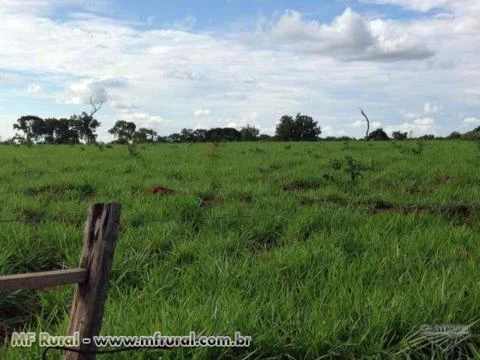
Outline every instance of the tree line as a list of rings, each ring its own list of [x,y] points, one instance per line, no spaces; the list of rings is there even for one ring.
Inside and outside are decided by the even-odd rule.
[[[160,136],[152,129],[137,127],[135,123],[119,119],[108,132],[114,136],[112,143],[119,144],[164,142],[168,143],[189,142],[213,142],[236,141],[274,140],[285,141],[317,141],[321,133],[321,129],[317,122],[310,116],[299,113],[294,117],[287,115],[282,116],[276,127],[275,136],[260,134],[259,130],[253,126],[248,125],[238,130],[232,127],[219,127],[208,129],[183,129],[178,133],[174,133],[167,136]],[[78,144],[82,142],[87,144],[96,143],[97,137],[96,131],[102,124],[93,116],[100,108],[91,103],[94,109],[90,114],[83,112],[79,115],[73,115],[69,118],[51,118],[43,119],[37,116],[29,115],[20,117],[12,127],[20,132],[7,142],[22,143],[55,144]],[[407,132],[394,131],[391,139],[381,127],[367,134],[366,140],[404,140],[408,138]],[[480,126],[466,134],[455,132],[451,133],[447,138],[457,138],[480,139]],[[352,138],[343,136],[341,137],[327,137],[322,140],[356,140]],[[424,135],[418,139],[428,140],[437,138],[433,135]]]
[[[248,125],[238,130],[232,127],[217,127],[209,129],[183,129],[178,133],[174,133],[167,136],[160,136],[152,129],[137,127],[136,123],[123,120],[118,120],[108,132],[114,136],[112,143],[120,144],[137,143],[169,142],[173,143],[180,142],[208,142],[241,141],[270,140],[275,139],[289,141],[310,141],[317,140],[321,132],[320,126],[309,116],[298,113],[295,118],[287,115],[282,116],[276,130],[275,136],[263,134],[256,127]],[[97,138],[97,130],[102,124],[93,117],[94,112],[90,114],[84,113],[61,119],[51,118],[43,119],[37,116],[29,115],[20,117],[12,127],[19,131],[12,140],[21,143],[58,144],[64,144],[95,143]]]

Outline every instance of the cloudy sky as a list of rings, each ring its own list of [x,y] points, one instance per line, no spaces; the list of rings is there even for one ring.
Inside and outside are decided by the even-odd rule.
[[[33,114],[43,117],[68,117],[72,114],[90,110],[89,100],[91,96],[106,102],[96,116],[102,123],[99,133],[101,140],[110,140],[107,131],[116,120],[134,121],[139,126],[153,128],[162,136],[186,128],[207,128],[215,126],[257,126],[263,133],[272,134],[281,115],[303,113],[313,116],[322,127],[322,136],[336,135],[363,136],[365,125],[358,108],[362,106],[376,127],[392,130],[412,131],[415,136],[429,133],[444,135],[454,130],[466,131],[480,125],[480,0],[333,0],[329,1],[297,0],[179,0],[173,1],[137,0],[0,0],[0,138],[14,136],[12,125],[21,115]]]

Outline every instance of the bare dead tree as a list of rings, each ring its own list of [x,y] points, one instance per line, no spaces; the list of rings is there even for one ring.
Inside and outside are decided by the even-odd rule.
[[[91,113],[90,112],[90,117],[94,117],[93,116],[96,112],[100,110],[104,102],[103,100],[99,102],[99,103],[98,107],[93,101],[93,96],[91,96],[90,99],[90,104],[92,105],[93,109]]]
[[[365,117],[367,124],[366,136],[365,138],[367,139],[369,134],[369,130],[370,124],[369,120],[367,116],[363,110],[364,109],[359,108],[361,112],[361,114]]]

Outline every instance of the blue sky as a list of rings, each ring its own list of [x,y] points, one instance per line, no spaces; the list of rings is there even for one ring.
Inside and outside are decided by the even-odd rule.
[[[101,140],[110,140],[108,129],[119,119],[137,122],[138,126],[153,128],[162,135],[188,128],[255,125],[264,133],[272,134],[281,115],[302,112],[312,116],[321,124],[323,136],[336,135],[363,136],[364,126],[358,107],[364,107],[376,127],[412,132],[415,136],[430,133],[443,135],[455,130],[466,131],[480,124],[480,68],[477,51],[480,41],[480,0],[355,0],[311,1],[261,0],[195,1],[179,0],[174,2],[111,0],[0,0],[0,135],[3,139],[14,135],[12,125],[21,115],[34,114],[44,117],[65,117],[89,109],[90,96],[106,103],[97,115],[102,124],[99,133]]]

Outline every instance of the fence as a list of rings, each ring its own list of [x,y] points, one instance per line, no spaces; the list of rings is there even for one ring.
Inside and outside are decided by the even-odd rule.
[[[0,293],[29,289],[34,289],[67,284],[77,284],[72,304],[67,335],[72,335],[77,331],[80,338],[92,338],[99,335],[101,328],[106,295],[118,233],[118,229],[121,211],[121,204],[113,203],[106,204],[95,204],[89,207],[84,233],[82,250],[79,268],[3,276],[0,276]],[[64,352],[63,360],[95,360],[95,345],[93,341],[89,344],[80,343],[80,352]]]

